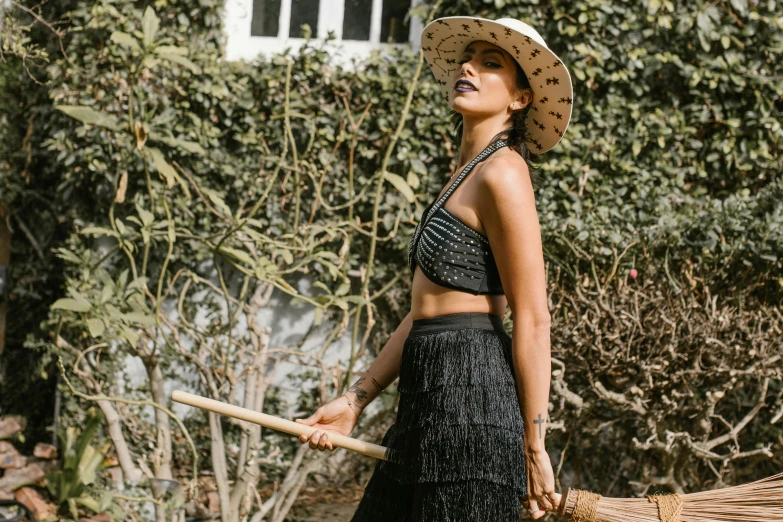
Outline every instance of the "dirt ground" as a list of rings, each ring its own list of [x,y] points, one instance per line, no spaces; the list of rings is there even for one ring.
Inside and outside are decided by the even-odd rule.
[[[348,522],[353,514],[363,493],[363,488],[357,486],[352,488],[318,487],[311,487],[303,488],[298,497],[296,504],[286,518],[286,522]]]
[[[356,506],[351,504],[342,504],[322,503],[308,506],[305,508],[297,507],[291,510],[293,513],[286,518],[286,522],[348,522],[356,509]]]

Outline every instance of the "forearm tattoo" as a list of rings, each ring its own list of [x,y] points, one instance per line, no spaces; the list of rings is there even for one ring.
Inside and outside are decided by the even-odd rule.
[[[543,425],[546,419],[543,419],[541,414],[539,413],[537,419],[533,421],[533,423],[538,425],[539,437],[539,438],[543,438],[543,431],[542,433]]]
[[[360,377],[348,390],[350,392],[354,392],[359,402],[364,402],[368,396],[368,393],[363,389],[358,386],[366,379],[364,377]]]

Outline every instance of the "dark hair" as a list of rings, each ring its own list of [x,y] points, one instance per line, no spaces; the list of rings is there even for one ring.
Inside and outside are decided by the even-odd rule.
[[[536,190],[540,185],[540,178],[537,171],[540,167],[538,155],[530,151],[526,143],[529,133],[526,125],[528,114],[533,103],[512,112],[512,125],[494,136],[490,142],[490,144],[507,135],[509,146],[523,157],[530,172],[532,185]],[[514,64],[516,68],[516,83],[518,88],[532,88],[525,73],[519,64],[510,54],[506,53],[509,58]],[[462,142],[463,118],[461,113],[451,110],[451,123],[456,134],[457,142]]]

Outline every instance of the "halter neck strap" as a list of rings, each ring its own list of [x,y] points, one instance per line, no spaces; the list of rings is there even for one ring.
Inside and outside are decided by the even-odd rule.
[[[444,194],[431,206],[429,211],[426,216],[423,216],[422,221],[426,224],[430,217],[438,208],[442,207],[454,191],[475,166],[496,151],[508,145],[508,140],[504,137],[491,143],[480,152],[472,161],[468,163],[458,176],[456,180],[452,183]]]

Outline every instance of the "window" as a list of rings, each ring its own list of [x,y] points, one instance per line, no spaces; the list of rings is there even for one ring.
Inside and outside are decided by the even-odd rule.
[[[253,0],[252,18],[251,25],[251,36],[258,36],[277,37],[279,32],[279,22],[281,6],[281,0]]]
[[[371,17],[372,11],[372,0],[345,0],[342,31],[342,40],[357,40],[366,41],[370,40]]]
[[[250,14],[250,37],[270,37],[285,40],[289,38],[302,38],[301,25],[308,24],[312,30],[312,38],[324,38],[329,31],[333,31],[346,41],[365,42],[370,44],[403,43],[417,39],[410,35],[418,31],[419,19],[413,20],[413,32],[411,28],[411,21],[404,21],[413,0],[227,0],[227,3],[236,5],[237,20]]]
[[[409,8],[411,7],[410,0],[385,0],[383,3],[380,43],[400,43],[408,41],[409,29],[409,22],[403,22]]]
[[[291,9],[289,31],[289,37],[296,38],[302,37],[300,25],[308,23],[312,31],[312,37],[316,37],[318,33],[319,0],[291,0]]]

